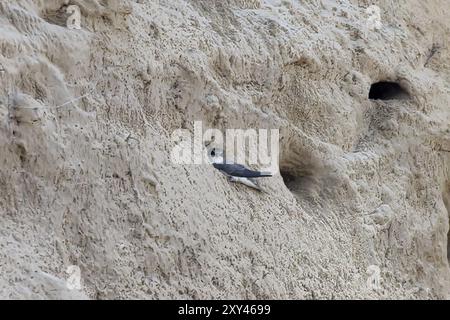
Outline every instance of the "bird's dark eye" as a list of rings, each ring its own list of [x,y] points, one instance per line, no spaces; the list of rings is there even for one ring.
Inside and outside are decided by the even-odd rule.
[[[215,150],[214,148],[211,152],[211,156],[215,156],[216,154]]]

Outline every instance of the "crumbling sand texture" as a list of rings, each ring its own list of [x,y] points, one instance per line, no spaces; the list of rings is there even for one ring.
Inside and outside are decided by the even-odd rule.
[[[450,291],[448,240],[450,203],[450,105],[449,0],[376,1],[381,10],[382,28],[369,30],[366,9],[374,2],[361,0],[310,0],[306,1],[250,0],[127,0],[0,0],[0,298],[80,298],[101,299],[124,298],[250,298],[320,299],[325,298],[448,298]],[[196,119],[213,128],[280,128],[280,174],[261,182],[267,193],[259,193],[242,185],[232,184],[212,166],[176,165],[170,161],[171,133],[180,127],[191,130]],[[410,97],[386,101],[367,99],[372,82],[392,81],[401,85]],[[66,28],[66,5],[80,6],[82,31]],[[81,267],[82,290],[68,290],[66,283],[68,265]],[[376,290],[366,284],[373,266],[380,268],[381,288]]]

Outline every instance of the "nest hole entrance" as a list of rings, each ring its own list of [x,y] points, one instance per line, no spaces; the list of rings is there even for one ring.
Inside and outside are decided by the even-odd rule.
[[[291,142],[291,144],[284,146],[281,153],[279,166],[280,170],[280,174],[286,187],[296,198],[303,199],[309,199],[316,193],[318,184],[317,177],[322,168],[321,161],[314,156],[310,151],[305,149],[302,145],[297,145]]]
[[[293,188],[294,190],[294,186],[298,185],[299,181],[301,177],[298,177],[291,173],[290,172],[281,170],[280,173],[287,188],[292,191]]]
[[[404,100],[410,97],[409,93],[397,82],[385,81],[382,81],[372,84],[369,93],[369,100]]]
[[[315,178],[313,171],[308,168],[299,170],[299,168],[285,167],[280,167],[280,175],[282,176],[284,184],[291,193],[297,197],[301,196],[303,197],[309,194],[311,190],[316,183]]]

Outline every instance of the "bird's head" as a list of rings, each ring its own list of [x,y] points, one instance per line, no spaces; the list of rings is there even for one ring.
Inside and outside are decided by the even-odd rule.
[[[213,163],[219,164],[224,163],[224,153],[222,149],[217,148],[213,147],[208,149],[208,157],[212,164]]]

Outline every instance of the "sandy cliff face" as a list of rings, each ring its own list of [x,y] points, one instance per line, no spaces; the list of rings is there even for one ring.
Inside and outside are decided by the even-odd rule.
[[[444,298],[449,296],[450,129],[449,0],[378,1],[382,26],[371,31],[368,27],[370,1],[184,0],[115,1],[79,0],[0,0],[0,298]],[[280,128],[280,174],[261,183],[266,194],[231,183],[211,166],[175,165],[170,159],[172,131],[179,128],[193,129],[194,120],[214,128]],[[392,100],[368,100],[371,84],[381,81],[396,82],[407,94]],[[67,29],[67,4],[80,6],[82,30]],[[66,281],[70,264],[81,268],[82,290],[68,290]],[[367,286],[367,280],[380,268],[380,289]]]

